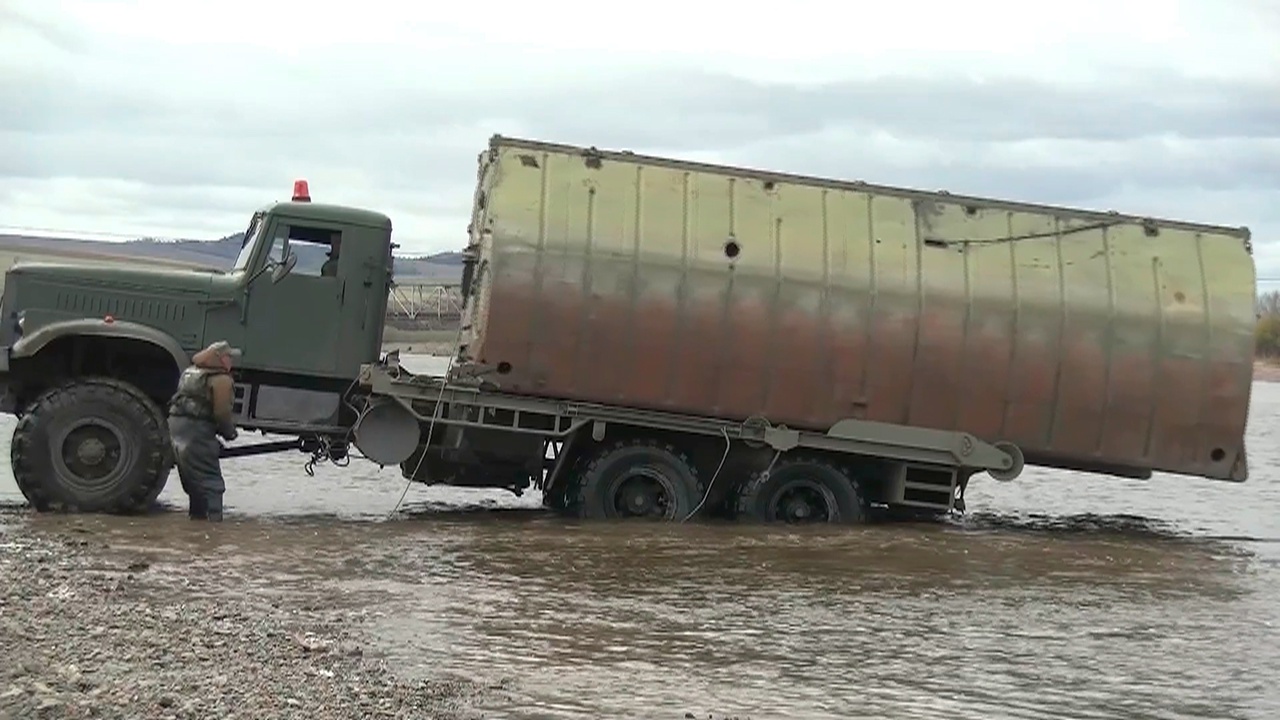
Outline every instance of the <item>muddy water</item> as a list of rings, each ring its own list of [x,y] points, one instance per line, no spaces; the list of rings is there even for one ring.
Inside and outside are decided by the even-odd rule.
[[[181,517],[183,498],[174,481],[162,497],[174,511],[142,519],[39,517],[36,526],[79,525],[113,544],[147,550],[160,573],[206,567],[226,574],[228,592],[291,593],[367,609],[375,644],[407,674],[458,674],[503,686],[483,707],[489,718],[673,718],[733,715],[756,718],[1280,718],[1280,383],[1256,384],[1250,433],[1253,479],[1241,486],[1165,477],[1145,483],[1034,469],[1010,485],[976,481],[968,496],[970,515],[955,524],[883,526],[848,531],[759,529],[703,524],[675,526],[576,525],[539,512],[537,496],[515,499],[506,493],[410,488],[398,519],[382,523],[406,487],[392,468],[320,466],[310,478],[295,455],[227,461],[232,519],[211,533]],[[19,499],[8,473],[0,483],[0,502]],[[13,422],[6,419],[0,430],[6,444]]]

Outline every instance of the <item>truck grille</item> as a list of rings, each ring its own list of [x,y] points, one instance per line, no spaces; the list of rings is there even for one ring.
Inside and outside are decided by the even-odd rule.
[[[104,297],[71,291],[58,293],[56,306],[59,311],[80,314],[91,317],[111,316],[149,322],[182,322],[185,318],[185,305],[155,300],[112,297]]]

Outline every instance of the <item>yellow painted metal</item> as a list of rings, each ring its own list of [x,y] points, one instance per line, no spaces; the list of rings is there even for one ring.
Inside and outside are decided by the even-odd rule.
[[[465,322],[473,326],[461,360],[497,369],[501,386],[517,392],[746,419],[755,416],[797,427],[825,429],[845,417],[972,432],[985,439],[1015,441],[1031,463],[1141,476],[1153,469],[1236,481],[1247,478],[1244,432],[1252,381],[1255,275],[1248,230],[784,174],[497,137],[481,157],[471,241],[480,260]]]

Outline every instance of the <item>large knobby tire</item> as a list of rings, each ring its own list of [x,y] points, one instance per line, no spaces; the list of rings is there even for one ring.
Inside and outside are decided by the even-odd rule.
[[[702,501],[703,485],[692,462],[672,446],[649,440],[637,439],[620,441],[595,455],[583,467],[574,481],[575,498],[573,509],[579,517],[587,519],[619,519],[642,518],[657,520],[678,521],[690,516]]]
[[[779,460],[770,471],[756,473],[739,488],[735,506],[735,516],[741,520],[760,522],[860,524],[866,520],[866,507],[857,480],[833,464],[821,459],[799,457]]]
[[[149,398],[128,383],[106,378],[85,378],[46,391],[29,406],[16,427],[11,444],[11,467],[20,490],[32,506],[41,511],[132,513],[148,510],[165,485],[172,463],[167,430],[161,411]]]

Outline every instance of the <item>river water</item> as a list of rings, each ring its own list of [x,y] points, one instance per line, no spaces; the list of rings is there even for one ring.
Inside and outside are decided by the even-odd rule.
[[[30,522],[51,527],[75,522],[117,546],[140,548],[171,573],[195,563],[227,573],[229,593],[293,593],[368,610],[373,645],[406,674],[460,675],[503,687],[482,708],[488,718],[666,718],[738,716],[756,718],[1280,718],[1280,384],[1260,382],[1255,385],[1249,439],[1253,478],[1241,485],[1172,477],[1134,481],[1031,468],[1010,485],[976,477],[967,494],[969,514],[953,523],[882,525],[849,530],[764,528],[705,523],[677,525],[583,525],[541,512],[538,496],[412,486],[392,521],[384,521],[407,487],[394,468],[321,466],[308,478],[299,454],[227,460],[229,521],[213,529],[186,521],[176,474],[161,498],[171,512],[142,518],[40,516]],[[21,502],[7,469],[0,478],[0,503]],[[438,359],[414,358],[413,370],[439,369]],[[14,420],[4,417],[0,429],[6,454]]]

